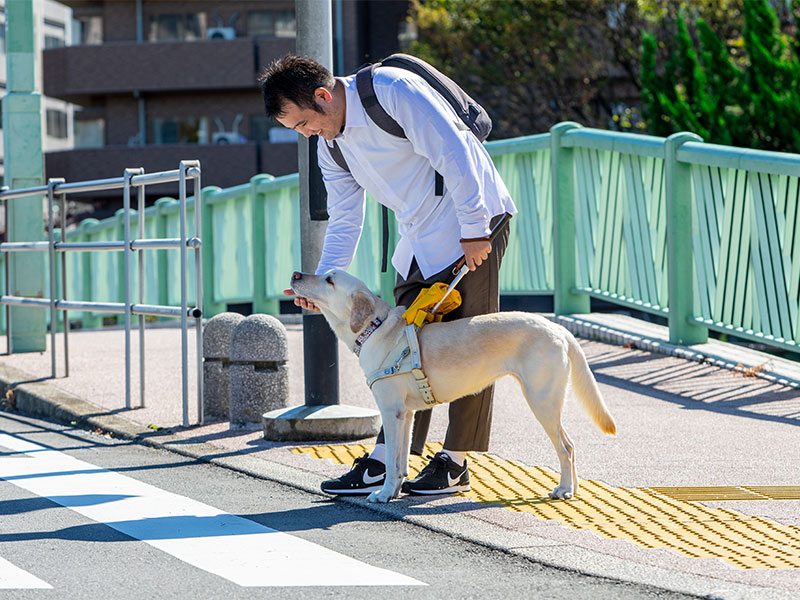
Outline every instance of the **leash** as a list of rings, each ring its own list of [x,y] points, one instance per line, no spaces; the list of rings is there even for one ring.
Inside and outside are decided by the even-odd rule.
[[[445,299],[456,286],[469,270],[466,264],[466,257],[462,256],[453,269],[452,272],[455,277],[448,287],[443,296],[430,312],[435,314]],[[506,212],[490,233],[488,241],[493,242],[496,237],[508,223],[513,215]]]

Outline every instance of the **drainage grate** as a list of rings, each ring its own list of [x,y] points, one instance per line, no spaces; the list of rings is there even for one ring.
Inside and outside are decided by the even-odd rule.
[[[718,558],[740,569],[800,568],[800,527],[783,525],[760,517],[751,517],[732,510],[703,506],[698,500],[759,500],[800,499],[800,486],[757,486],[615,488],[598,481],[582,480],[578,498],[568,501],[549,499],[548,494],[557,484],[560,475],[545,467],[532,467],[491,455],[468,453],[472,491],[461,495],[482,503],[499,505],[509,510],[528,513],[540,519],[558,521],[571,528],[591,531],[605,538],[628,540],[644,548],[666,548],[688,557]],[[294,448],[293,452],[349,465],[355,458],[371,451],[372,445],[356,444],[342,444]],[[426,461],[413,455],[410,459],[410,478],[419,472]],[[441,449],[441,445],[428,444],[426,454],[433,454]]]

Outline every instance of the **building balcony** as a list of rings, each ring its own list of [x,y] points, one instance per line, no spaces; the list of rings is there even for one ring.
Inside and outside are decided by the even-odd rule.
[[[267,173],[278,175],[297,172],[297,157],[296,144],[276,144],[249,142],[242,144],[212,145],[184,144],[152,145],[141,147],[113,146],[46,153],[45,159],[46,177],[63,177],[68,182],[88,181],[122,176],[125,168],[143,167],[147,173],[177,169],[181,160],[200,160],[202,169],[202,185],[225,188],[245,183],[256,174]],[[174,197],[177,193],[177,187],[174,183],[147,187],[148,195],[165,195]],[[108,196],[108,192],[99,192],[95,195],[85,194],[88,198]]]
[[[186,91],[252,89],[257,86],[256,79],[258,72],[272,60],[295,49],[295,40],[284,38],[237,38],[230,40],[205,40],[186,42],[122,42],[48,49],[44,51],[43,66],[44,93],[48,96],[59,98],[78,104],[89,105],[91,97],[99,95]]]

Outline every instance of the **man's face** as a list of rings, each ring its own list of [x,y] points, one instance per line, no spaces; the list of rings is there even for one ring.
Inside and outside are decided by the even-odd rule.
[[[341,130],[341,120],[336,117],[330,100],[332,96],[323,88],[318,88],[315,98],[317,105],[323,112],[318,112],[310,108],[302,108],[290,101],[284,101],[284,112],[277,120],[286,127],[294,130],[307,138],[313,135],[320,135],[330,142]]]

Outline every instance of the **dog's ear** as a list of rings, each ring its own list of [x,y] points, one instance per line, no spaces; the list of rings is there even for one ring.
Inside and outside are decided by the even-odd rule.
[[[364,329],[368,321],[374,313],[375,308],[374,303],[371,297],[364,293],[359,291],[351,295],[351,315],[350,326],[353,333],[356,333]]]

